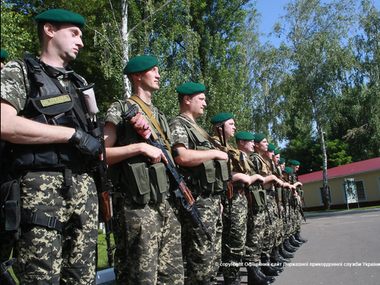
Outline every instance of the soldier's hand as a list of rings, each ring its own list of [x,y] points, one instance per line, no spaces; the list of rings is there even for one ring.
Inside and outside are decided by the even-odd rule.
[[[99,141],[94,137],[88,134],[81,129],[77,127],[75,132],[69,140],[68,142],[76,147],[80,151],[85,155],[91,156],[91,158],[97,158],[101,152],[101,145]]]
[[[150,127],[148,122],[147,122],[145,118],[141,113],[137,113],[130,121],[130,122],[138,133],[146,140],[150,137],[151,133]]]
[[[157,163],[163,161],[164,163],[168,163],[168,162],[163,152],[158,148],[154,146],[149,145],[144,143],[143,155],[147,156],[152,164]]]

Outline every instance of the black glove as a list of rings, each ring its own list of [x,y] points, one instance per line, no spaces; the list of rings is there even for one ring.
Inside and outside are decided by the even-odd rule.
[[[85,155],[88,155],[94,157],[98,156],[101,152],[101,145],[99,141],[97,139],[90,135],[86,133],[81,129],[76,127],[76,131],[69,140],[69,143],[73,145],[77,148],[79,149],[79,151]]]

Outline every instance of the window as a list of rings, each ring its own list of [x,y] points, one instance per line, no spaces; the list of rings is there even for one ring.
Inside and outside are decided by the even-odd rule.
[[[323,205],[323,198],[322,200],[323,195],[322,197],[323,186],[321,187],[319,187],[319,191],[320,205]],[[331,193],[331,189],[329,185],[328,187],[329,191],[330,204],[333,204]]]

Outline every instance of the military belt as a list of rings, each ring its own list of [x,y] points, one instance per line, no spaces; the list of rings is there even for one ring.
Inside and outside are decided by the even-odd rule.
[[[21,216],[21,223],[24,224],[31,224],[45,227],[51,229],[57,230],[57,231],[61,232],[63,231],[65,227],[65,223],[59,221],[56,217],[52,216],[48,216],[34,212],[32,213],[23,213]]]

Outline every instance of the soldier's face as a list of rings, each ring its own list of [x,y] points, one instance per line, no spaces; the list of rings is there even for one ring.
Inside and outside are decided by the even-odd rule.
[[[50,52],[55,56],[59,56],[63,61],[67,62],[75,59],[79,53],[79,49],[84,46],[82,39],[82,31],[76,26],[72,24],[62,24],[59,29],[53,26],[52,28],[51,39],[52,43],[50,46],[51,50]]]
[[[154,67],[144,72],[140,72],[138,77],[139,79],[140,87],[141,85],[142,89],[152,92],[157,91],[159,88],[159,81],[160,77],[157,66]]]
[[[299,169],[299,165],[291,165],[292,170],[293,168],[294,173],[296,173]]]
[[[281,164],[280,165],[281,171],[284,171],[285,167],[285,162]]]
[[[236,129],[234,121],[232,118],[226,121],[225,120],[224,127],[226,139],[227,141],[233,137]]]
[[[276,154],[278,155],[275,155],[273,160],[274,160],[275,165],[279,165],[278,164],[280,160],[280,154]]]
[[[265,137],[263,140],[258,143],[256,141],[255,145],[258,151],[258,152],[263,153],[267,151],[268,149],[268,145],[269,145]]]
[[[199,117],[200,116],[204,113],[204,108],[207,106],[204,93],[199,93],[190,97],[189,95],[188,101],[191,113],[192,113],[195,118]]]
[[[239,149],[248,155],[249,154],[252,152],[253,152],[254,148],[254,140],[250,140],[244,141],[246,140],[241,140],[241,144],[238,145],[240,145]]]

